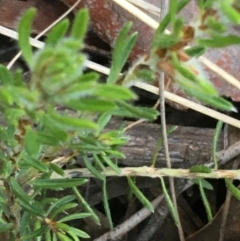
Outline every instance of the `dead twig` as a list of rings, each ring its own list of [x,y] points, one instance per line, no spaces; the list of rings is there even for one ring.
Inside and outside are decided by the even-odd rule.
[[[160,72],[159,85],[159,93],[160,107],[161,119],[162,135],[163,141],[164,151],[166,162],[166,164],[167,168],[171,169],[171,161],[169,151],[168,140],[166,124],[165,102],[164,92],[165,88],[165,76],[164,72]],[[174,184],[174,179],[173,177],[169,177],[170,190],[171,196],[178,218],[179,222],[177,225],[178,232],[180,240],[183,241],[185,240],[183,231],[181,223],[181,221],[179,218],[179,214],[177,205],[177,201]],[[169,8],[169,4],[168,0],[162,0],[160,6],[161,11],[160,20],[163,20],[166,15],[168,12]],[[148,231],[149,236],[151,236],[155,233],[156,229],[151,228],[151,235]],[[148,239],[146,240],[148,240],[152,237],[148,237]]]

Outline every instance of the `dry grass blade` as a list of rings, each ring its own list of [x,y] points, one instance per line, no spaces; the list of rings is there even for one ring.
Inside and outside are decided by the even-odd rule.
[[[155,6],[154,5],[147,2],[143,0],[127,0],[127,1],[144,10],[157,16],[160,16],[161,10],[161,9]]]

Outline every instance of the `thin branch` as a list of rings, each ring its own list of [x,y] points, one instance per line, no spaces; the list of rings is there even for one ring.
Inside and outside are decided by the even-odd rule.
[[[164,94],[165,86],[165,76],[164,72],[160,72],[159,85],[159,95],[160,105],[161,121],[162,135],[163,141],[164,151],[166,162],[166,164],[167,168],[171,169],[171,162],[168,143],[167,129],[166,124],[165,100]],[[177,225],[178,232],[180,240],[183,241],[185,240],[183,231],[180,218],[179,219],[179,214],[178,210],[177,201],[174,184],[174,179],[173,177],[169,177],[170,192],[173,203],[179,222]],[[164,19],[169,10],[169,0],[161,0],[160,8],[161,10],[160,21]]]

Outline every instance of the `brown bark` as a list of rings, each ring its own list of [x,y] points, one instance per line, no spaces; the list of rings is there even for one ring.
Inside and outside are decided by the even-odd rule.
[[[214,129],[208,129],[192,127],[187,127],[179,126],[177,130],[170,134],[168,139],[169,141],[169,147],[171,160],[173,168],[188,168],[198,163],[205,163],[209,161],[211,157],[212,147],[212,141],[214,133]],[[143,123],[128,130],[126,134],[131,138],[128,144],[122,148],[123,153],[126,155],[126,159],[121,160],[120,163],[127,166],[138,166],[151,165],[152,158],[155,147],[158,140],[161,136],[161,127],[157,124]],[[163,149],[162,147],[158,153],[157,160],[157,167],[165,167],[165,159]],[[119,121],[115,121],[110,124],[109,128],[117,128],[121,125]],[[222,134],[218,144],[218,150],[222,150],[223,146]]]

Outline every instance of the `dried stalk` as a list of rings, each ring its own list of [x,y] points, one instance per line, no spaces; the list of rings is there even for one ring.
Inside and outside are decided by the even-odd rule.
[[[166,164],[167,168],[171,169],[171,162],[168,143],[167,129],[166,124],[165,100],[164,94],[165,86],[165,76],[164,72],[160,72],[159,87],[159,95],[160,105],[161,121],[162,135],[163,141],[164,151],[166,162]],[[183,241],[185,240],[183,231],[180,218],[179,219],[179,214],[178,210],[177,201],[174,184],[174,179],[173,177],[169,177],[169,181],[171,197],[178,217],[179,222],[177,225],[178,232],[180,240]],[[161,11],[160,20],[163,20],[167,13],[168,13],[169,7],[169,0],[161,0],[161,8],[160,6]],[[153,235],[153,232],[151,232],[151,235]],[[155,230],[156,229],[152,230],[155,231]]]
[[[193,173],[188,169],[178,169],[160,168],[156,168],[144,166],[142,167],[131,167],[121,168],[119,173],[109,168],[108,168],[100,173],[106,177],[123,177],[127,176],[136,177],[148,177],[152,178],[167,177],[185,178],[189,179],[196,178],[208,178],[213,179],[228,178],[234,180],[240,180],[240,170],[213,170],[209,173]],[[87,168],[74,168],[76,169],[65,170],[65,177],[95,177]],[[55,174],[54,174],[54,178],[55,177],[63,178]]]
[[[127,0],[127,1],[144,10],[157,16],[160,16],[161,10],[161,9],[150,3],[143,0]]]

